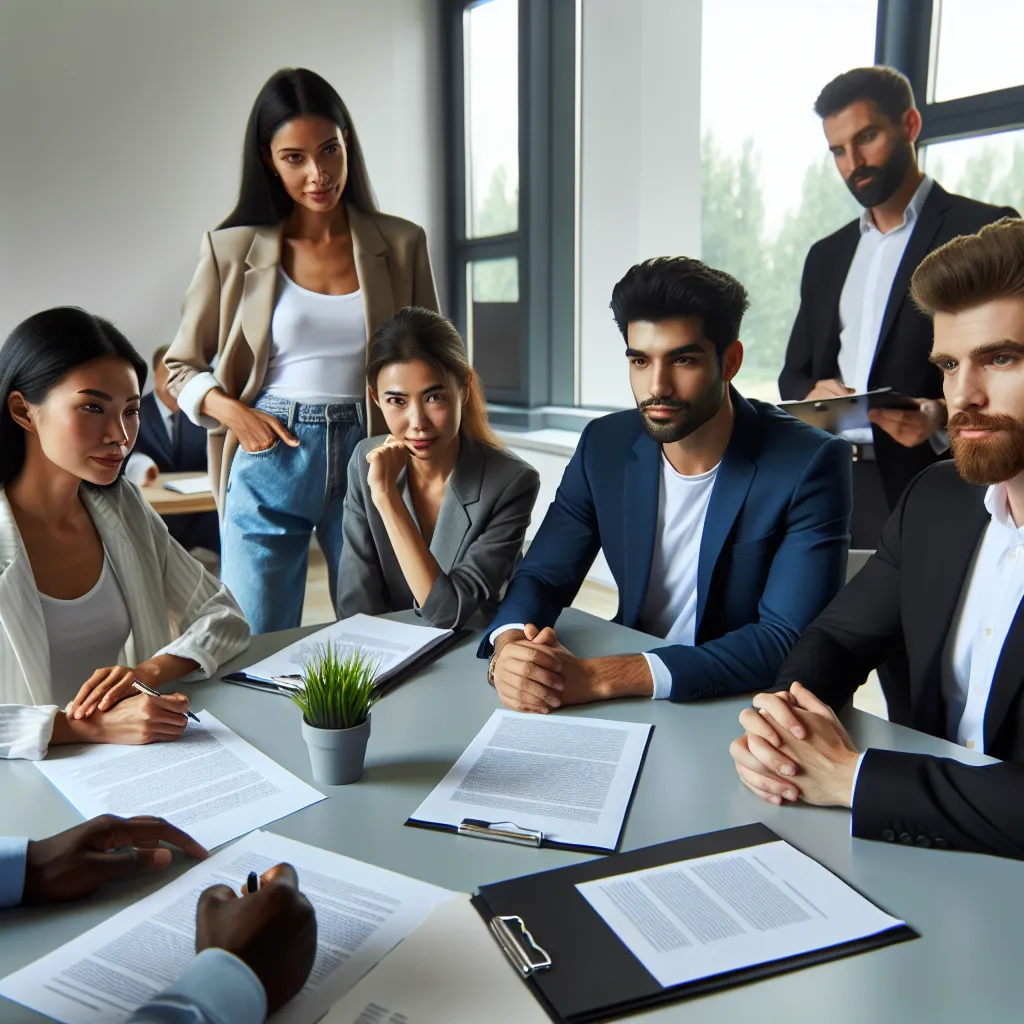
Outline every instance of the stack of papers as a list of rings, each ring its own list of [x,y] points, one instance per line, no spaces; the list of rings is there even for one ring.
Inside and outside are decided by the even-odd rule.
[[[303,662],[315,654],[317,648],[330,642],[342,659],[358,649],[377,662],[376,688],[383,689],[413,662],[427,655],[454,635],[452,630],[406,624],[363,614],[357,614],[336,622],[304,638],[238,673],[223,677],[228,681],[289,694],[302,688],[301,676]]]
[[[314,906],[318,925],[318,950],[312,971],[304,989],[272,1018],[275,1024],[312,1024],[356,982],[422,922],[436,905],[453,897],[450,891],[269,833],[257,832],[210,857],[156,892],[0,982],[0,995],[66,1024],[108,1024],[126,1019],[131,1013],[177,979],[192,964],[195,948],[195,916],[200,893],[214,884],[224,883],[238,893],[251,870],[260,873],[283,861],[295,866],[301,889]]]
[[[86,819],[110,812],[120,816],[151,815],[163,817],[210,849],[326,798],[320,793],[242,739],[207,711],[200,711],[198,725],[190,721],[183,735],[174,742],[138,746],[106,745],[55,748],[47,759],[32,763]]]
[[[192,478],[186,478],[168,481],[164,483],[164,488],[185,495],[192,495],[206,493],[211,493],[212,490],[208,476],[204,475]]]

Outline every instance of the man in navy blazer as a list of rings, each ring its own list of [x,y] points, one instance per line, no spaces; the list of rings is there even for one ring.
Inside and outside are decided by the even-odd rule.
[[[611,309],[625,341],[631,385],[638,408],[594,420],[583,432],[556,495],[481,644],[479,657],[491,656],[487,674],[506,707],[543,713],[563,705],[624,696],[667,697],[676,701],[757,690],[770,684],[802,631],[839,591],[845,576],[852,497],[850,444],[814,429],[770,405],[744,399],[731,384],[743,361],[739,327],[748,303],[744,287],[731,276],[690,258],[658,258],[632,267],[613,290]],[[578,657],[560,644],[553,627],[561,611],[572,602],[600,548],[620,589],[616,622],[666,638],[666,645],[643,654],[595,658]]]
[[[195,425],[179,410],[177,402],[167,389],[168,371],[163,359],[168,349],[163,346],[153,356],[154,390],[141,399],[139,433],[126,470],[127,479],[140,486],[153,481],[160,472],[207,472],[207,431]],[[220,551],[219,523],[217,513],[212,511],[168,516],[165,521],[172,536],[188,551],[201,547],[216,553]]]

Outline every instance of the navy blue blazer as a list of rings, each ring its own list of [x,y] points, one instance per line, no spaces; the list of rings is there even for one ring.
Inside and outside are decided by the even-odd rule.
[[[182,413],[177,413],[178,429],[178,442],[176,447],[165,426],[156,395],[151,392],[143,396],[140,405],[140,420],[139,433],[133,451],[143,453],[152,458],[161,472],[207,472],[207,430],[195,425]]]
[[[814,429],[769,404],[743,399],[733,388],[735,427],[717,473],[705,521],[698,562],[696,646],[672,645],[653,650],[670,668],[674,701],[770,688],[783,662],[803,630],[840,590],[845,577],[852,498],[851,448],[846,441]],[[604,553],[620,592],[616,622],[638,630],[650,572],[656,535],[661,473],[661,446],[646,434],[638,409],[596,419],[585,428],[556,495],[477,652],[481,658],[491,655],[490,632],[504,624],[518,621],[550,626],[574,599],[600,548]]]

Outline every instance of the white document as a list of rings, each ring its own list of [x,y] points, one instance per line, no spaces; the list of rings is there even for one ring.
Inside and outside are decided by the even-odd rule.
[[[376,963],[425,919],[435,905],[454,896],[450,891],[273,834],[257,831],[206,860],[159,890],[30,965],[0,981],[0,995],[67,1024],[117,1024],[178,978],[194,959],[196,906],[202,890],[222,882],[238,892],[251,870],[261,873],[279,862],[290,862],[297,871],[300,887],[316,909],[319,949],[305,989],[270,1019],[277,1024],[312,1024]]]
[[[454,1024],[485,1021],[489,1024],[546,1024],[549,1018],[512,967],[479,914],[463,895],[436,906],[424,923],[360,981],[324,1018],[323,1024]]]
[[[689,860],[576,885],[579,891],[659,984],[667,987],[852,941],[898,927],[904,923],[883,912],[818,863],[781,840],[725,853]]]
[[[201,710],[199,724],[191,722],[177,741],[140,746],[93,745],[33,763],[86,819],[109,812],[120,816],[151,815],[163,817],[191,835],[208,850],[326,798],[234,733],[209,713]]]
[[[450,771],[413,814],[413,821],[457,827],[467,817],[492,824],[511,823],[523,830],[542,831],[547,841],[612,851],[616,848],[649,736],[651,725],[595,719],[523,714],[500,709],[494,713]]]
[[[212,492],[209,477],[205,475],[192,478],[185,478],[164,482],[164,488],[185,495],[192,495]]]
[[[302,662],[313,655],[319,647],[330,642],[343,658],[359,649],[377,662],[377,683],[382,684],[412,660],[452,635],[452,630],[407,624],[360,613],[338,621],[304,638],[244,670],[244,675],[259,680],[278,682],[284,689],[301,687]]]

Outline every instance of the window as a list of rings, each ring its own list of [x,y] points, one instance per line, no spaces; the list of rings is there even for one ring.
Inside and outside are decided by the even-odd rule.
[[[1024,39],[1024,4],[1019,0],[935,0],[933,12],[933,86],[929,100],[934,103],[992,92],[1021,84],[1021,46]]]
[[[934,143],[923,148],[922,156],[923,168],[949,191],[988,203],[1011,206],[1019,212],[1024,211],[1024,129],[1007,132]]]
[[[872,63],[876,36],[876,0],[776,0],[705,0],[703,5],[701,75],[701,259],[732,274],[748,289],[751,305],[743,323],[744,364],[736,383],[745,395],[777,402],[777,380],[798,306],[800,278],[806,253],[813,243],[857,216],[861,209],[846,189],[829,154],[813,104],[821,88],[835,76],[853,67]],[[799,59],[786,60],[787,47],[799,46]]]

